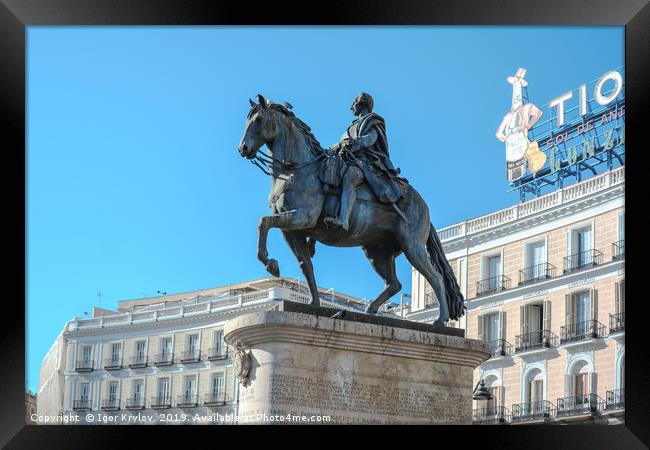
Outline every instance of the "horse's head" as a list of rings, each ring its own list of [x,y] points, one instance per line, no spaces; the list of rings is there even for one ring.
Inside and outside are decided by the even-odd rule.
[[[239,144],[238,150],[241,156],[252,159],[256,156],[256,153],[262,145],[273,141],[277,132],[277,127],[272,110],[262,95],[257,95],[258,105],[250,99],[251,109],[248,115],[243,135]]]

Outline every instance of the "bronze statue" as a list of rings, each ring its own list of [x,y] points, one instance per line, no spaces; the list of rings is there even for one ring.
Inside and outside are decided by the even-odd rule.
[[[429,219],[428,207],[416,190],[402,178],[389,160],[383,119],[372,112],[372,97],[360,93],[351,108],[358,117],[349,128],[344,139],[328,152],[322,148],[309,127],[291,112],[291,105],[272,103],[259,94],[257,104],[251,100],[251,107],[238,149],[240,155],[249,159],[272,178],[269,204],[272,214],[261,218],[258,227],[258,258],[273,276],[281,275],[277,261],[269,258],[266,244],[269,228],[279,228],[298,261],[309,287],[313,305],[319,305],[319,297],[311,259],[314,254],[316,241],[332,246],[351,247],[361,246],[376,272],[384,279],[385,288],[367,308],[368,313],[374,314],[384,302],[401,290],[401,284],[396,276],[395,258],[403,252],[409,261],[430,283],[440,303],[440,314],[434,324],[442,325],[449,319],[458,320],[464,313],[464,300],[453,272],[445,256],[436,232]],[[269,154],[260,150],[263,145],[267,146]]]

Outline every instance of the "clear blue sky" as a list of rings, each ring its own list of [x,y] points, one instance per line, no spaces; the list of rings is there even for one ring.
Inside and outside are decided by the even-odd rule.
[[[27,388],[37,390],[41,360],[67,320],[91,311],[101,290],[103,307],[115,308],[118,300],[218,286],[267,276],[256,256],[257,218],[268,213],[267,198],[270,180],[235,152],[249,107],[248,99],[259,93],[274,100],[291,102],[297,115],[311,126],[323,147],[334,144],[353,118],[349,109],[353,97],[362,90],[374,95],[376,111],[386,119],[391,158],[428,202],[437,229],[514,204],[518,199],[505,182],[505,147],[493,136],[511,101],[511,89],[505,78],[522,66],[527,69],[530,100],[541,106],[553,98],[624,64],[624,31],[622,27],[256,27],[29,27],[28,34],[27,251]],[[317,284],[364,298],[374,298],[383,285],[359,249],[338,249],[318,245],[315,261]],[[277,229],[270,234],[269,253],[279,260],[283,276],[299,277],[299,268]],[[398,274],[406,292],[410,292],[410,266],[402,255],[398,261]]]

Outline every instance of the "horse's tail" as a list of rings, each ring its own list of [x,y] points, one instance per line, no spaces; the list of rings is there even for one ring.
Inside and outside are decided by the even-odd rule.
[[[464,298],[461,292],[453,271],[443,251],[442,245],[440,241],[434,226],[430,223],[430,231],[426,246],[431,261],[434,266],[443,276],[445,290],[450,319],[457,320],[464,314]]]

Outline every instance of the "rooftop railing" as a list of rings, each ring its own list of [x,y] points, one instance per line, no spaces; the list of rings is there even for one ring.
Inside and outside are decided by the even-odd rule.
[[[519,270],[519,286],[523,286],[551,278],[551,277],[555,276],[556,268],[555,266],[549,263],[545,262]]]
[[[511,288],[511,279],[506,276],[502,275],[497,276],[493,277],[482,280],[476,282],[476,286],[477,292],[476,296],[482,296],[491,294],[505,290]]]
[[[561,331],[560,342],[561,344],[587,339],[604,337],[605,333],[605,326],[595,320],[588,320],[579,322],[568,324],[561,327]]]
[[[563,258],[564,264],[564,273],[570,273],[589,267],[593,267],[603,263],[603,254],[601,251],[594,249],[589,250],[573,254]]]
[[[549,209],[589,196],[597,192],[602,191],[625,182],[625,167],[620,167],[589,179],[522,203],[510,208],[494,212],[490,214],[466,221],[447,227],[438,230],[438,234],[442,243],[466,236],[473,233],[483,232],[489,229],[498,227],[525,217],[537,214]]]

